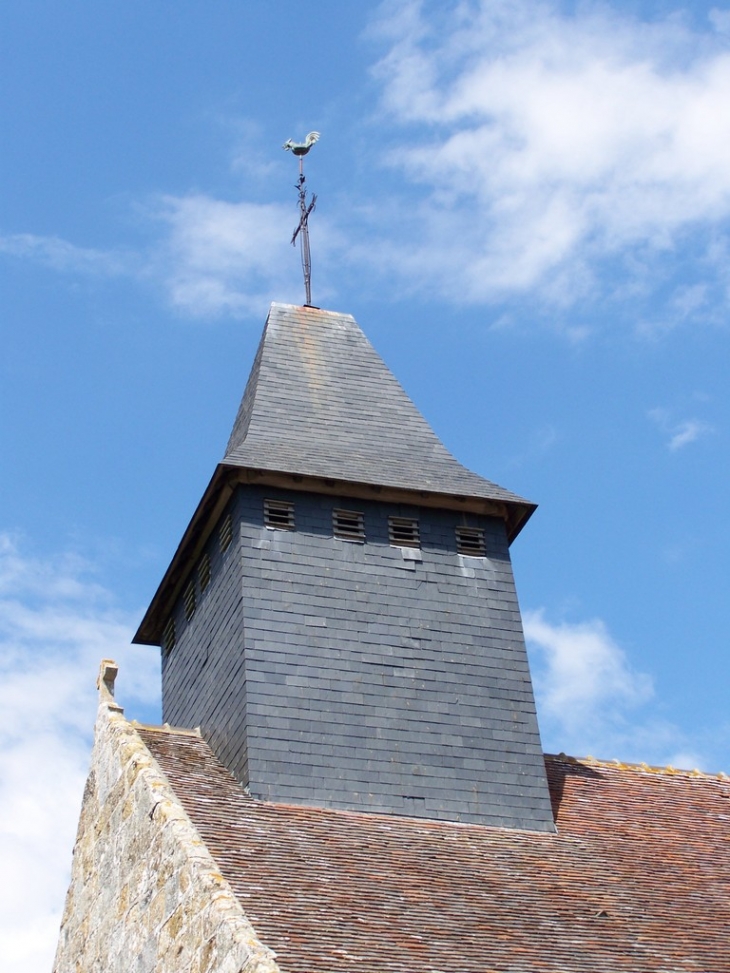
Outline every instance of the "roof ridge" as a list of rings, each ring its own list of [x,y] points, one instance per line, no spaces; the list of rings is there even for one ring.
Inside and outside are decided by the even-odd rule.
[[[650,765],[644,762],[636,762],[622,761],[617,758],[609,759],[596,758],[591,755],[580,757],[571,756],[562,752],[557,754],[543,754],[547,758],[575,764],[585,764],[591,766],[600,766],[613,769],[629,770],[657,775],[664,774],[671,776],[681,775],[691,777],[698,777],[710,779],[730,780],[730,775],[724,771],[712,772],[701,771],[697,768],[692,769],[684,768],[676,768],[670,765]]]
[[[202,739],[201,727],[189,728],[172,726],[168,723],[160,724],[151,724],[143,723],[134,719],[128,722],[136,729],[162,734],[164,733],[194,737]]]

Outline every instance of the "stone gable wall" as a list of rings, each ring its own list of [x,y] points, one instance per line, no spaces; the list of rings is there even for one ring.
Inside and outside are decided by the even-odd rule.
[[[74,852],[72,872],[53,973],[228,973],[280,973],[271,953],[259,942],[240,905],[133,725],[127,722],[112,696],[116,666],[105,664],[100,679],[100,701],[92,760]]]

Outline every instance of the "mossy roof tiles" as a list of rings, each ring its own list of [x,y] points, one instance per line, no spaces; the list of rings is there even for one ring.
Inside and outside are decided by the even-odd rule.
[[[727,935],[730,924],[730,779],[553,757],[545,758],[558,830],[556,835],[256,802],[247,797],[201,739],[172,732],[141,731],[143,737],[239,899],[262,941],[275,950],[283,973],[451,973],[548,973],[704,971],[718,973],[730,970]]]

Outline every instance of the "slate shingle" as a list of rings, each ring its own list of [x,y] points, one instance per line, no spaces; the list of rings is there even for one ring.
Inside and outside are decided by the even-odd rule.
[[[452,494],[523,504],[525,500],[465,468],[448,452],[362,332],[352,316],[318,309],[273,303],[223,461],[224,465],[245,467],[419,491]]]
[[[229,506],[234,539],[219,564],[214,556],[211,586],[192,619],[186,622],[182,604],[177,604],[178,640],[163,666],[163,720],[177,726],[199,727],[214,751],[254,797],[364,810],[377,808],[403,814],[405,797],[419,799],[412,812],[426,817],[502,826],[522,826],[528,817],[536,830],[553,829],[531,684],[503,521],[495,517],[468,516],[489,536],[489,558],[463,558],[456,552],[456,528],[465,515],[425,507],[419,515],[425,541],[412,574],[396,570],[403,562],[401,551],[388,543],[387,516],[403,508],[373,500],[359,503],[368,529],[366,542],[352,546],[332,536],[332,508],[341,505],[338,498],[248,485],[236,491]],[[296,508],[296,531],[271,530],[263,524],[265,499],[290,500]],[[529,788],[532,810],[528,816],[520,801],[524,788]],[[289,775],[279,773],[281,762],[289,764]],[[273,723],[285,713],[288,724]]]

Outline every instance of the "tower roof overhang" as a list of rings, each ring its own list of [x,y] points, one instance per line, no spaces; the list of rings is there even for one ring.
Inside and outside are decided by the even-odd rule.
[[[525,500],[504,500],[458,494],[447,494],[424,490],[415,490],[374,482],[356,482],[271,469],[253,468],[231,465],[224,462],[218,465],[181,540],[169,566],[133,639],[136,644],[160,645],[165,624],[192,570],[197,563],[222,514],[239,485],[260,485],[333,496],[421,506],[494,517],[504,521],[509,542],[515,538],[536,508],[535,504]]]

